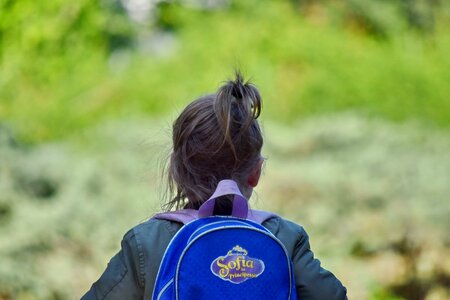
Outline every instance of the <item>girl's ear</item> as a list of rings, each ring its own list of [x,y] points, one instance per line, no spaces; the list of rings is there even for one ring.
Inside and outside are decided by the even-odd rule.
[[[256,164],[254,168],[250,173],[247,180],[248,185],[252,187],[252,188],[256,187],[259,181],[261,173],[262,167],[264,160],[263,158],[260,158],[259,162]]]

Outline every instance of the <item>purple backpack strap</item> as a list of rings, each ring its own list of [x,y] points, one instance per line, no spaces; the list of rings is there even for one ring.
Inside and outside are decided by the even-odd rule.
[[[186,209],[170,212],[156,214],[153,218],[173,221],[186,224],[196,219],[212,216],[214,211],[215,201],[219,196],[234,194],[232,213],[231,216],[250,220],[260,224],[269,219],[278,215],[270,212],[249,209],[248,201],[241,193],[236,182],[232,180],[226,179],[220,181],[215,191],[211,197],[202,204],[199,210]]]
[[[257,210],[250,209],[248,213],[247,219],[255,222],[259,224],[261,224],[267,220],[274,217],[277,217],[278,215],[274,213],[265,211]]]
[[[249,209],[248,204],[248,200],[244,197],[240,191],[236,182],[230,179],[226,179],[220,181],[215,191],[212,196],[201,205],[198,212],[200,218],[212,216],[213,214],[215,203],[216,198],[226,195],[235,195],[232,203],[232,211],[231,216],[239,218],[247,218]]]
[[[161,213],[156,214],[153,218],[157,219],[173,221],[179,223],[186,224],[190,222],[199,218],[197,210],[189,209],[183,209],[183,210]],[[248,213],[247,219],[259,224],[261,224],[265,221],[269,219],[278,215],[274,213],[265,211],[251,209]]]
[[[155,219],[167,220],[176,222],[184,224],[186,224],[196,219],[198,219],[198,211],[193,209],[181,209],[183,210],[173,211],[171,212],[159,213],[152,217]]]

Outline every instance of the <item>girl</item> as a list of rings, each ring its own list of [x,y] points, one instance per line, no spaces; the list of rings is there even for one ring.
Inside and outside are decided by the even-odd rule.
[[[260,177],[263,160],[261,153],[263,138],[257,119],[260,114],[262,102],[258,90],[250,83],[244,81],[238,72],[234,81],[230,81],[220,88],[217,93],[202,97],[192,102],[186,107],[173,124],[173,149],[168,166],[168,185],[169,193],[172,197],[166,204],[166,210],[192,209],[197,210],[213,193],[219,181],[223,179],[232,179],[237,183],[242,193],[248,200]],[[130,230],[123,238],[121,250],[111,260],[102,276],[83,297],[81,300],[100,299],[151,299],[152,293],[160,263],[166,248],[172,238],[183,224],[177,222],[153,218]],[[309,245],[308,236],[302,227],[273,214],[261,224],[267,228],[284,244],[293,261],[298,299],[346,299],[346,290],[338,279],[331,273],[320,266],[319,260],[315,259]],[[214,215],[227,215],[231,213],[232,203],[230,197],[224,196],[214,206]]]

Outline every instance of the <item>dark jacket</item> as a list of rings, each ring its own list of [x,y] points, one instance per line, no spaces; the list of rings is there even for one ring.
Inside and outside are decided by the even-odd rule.
[[[181,228],[182,224],[165,220],[151,219],[130,230],[124,237],[121,244],[121,249],[111,260],[101,277],[81,299],[86,300],[101,299],[112,300],[139,299],[150,300],[161,260],[165,250],[168,244],[176,232]],[[274,234],[285,246],[293,260],[298,299],[324,299],[328,300],[339,299],[346,299],[346,289],[334,275],[320,266],[320,261],[315,258],[310,248],[308,236],[302,227],[296,224],[279,217],[273,217],[262,224]]]

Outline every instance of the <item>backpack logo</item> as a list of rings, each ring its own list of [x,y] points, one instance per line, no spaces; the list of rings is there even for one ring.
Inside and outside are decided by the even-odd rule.
[[[265,266],[263,261],[249,256],[248,255],[248,251],[237,245],[230,250],[229,250],[226,256],[221,256],[215,259],[211,264],[211,269],[212,273],[221,279],[235,284],[239,284],[249,279],[256,278],[264,272]]]

